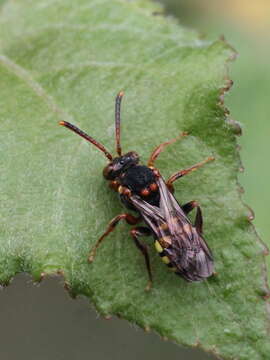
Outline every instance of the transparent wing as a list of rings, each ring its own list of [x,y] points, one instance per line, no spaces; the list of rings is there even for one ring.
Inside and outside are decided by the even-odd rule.
[[[141,214],[145,222],[151,229],[156,239],[160,239],[165,237],[170,240],[170,245],[164,249],[172,264],[177,268],[177,272],[188,281],[199,281],[210,276],[213,272],[213,258],[210,250],[202,236],[195,228],[187,217],[174,197],[168,189],[162,177],[158,177],[157,182],[160,194],[160,200],[159,207],[151,205],[137,196],[131,196],[130,200],[134,206]]]
[[[158,177],[157,182],[160,193],[160,209],[162,214],[164,215],[170,230],[173,240],[171,249],[167,250],[171,252],[170,256],[171,260],[175,263],[181,274],[183,276],[190,281],[198,281],[208,277],[213,273],[213,256],[206,242],[202,236],[195,228],[185,214],[175,198],[168,189],[167,186],[162,177]]]

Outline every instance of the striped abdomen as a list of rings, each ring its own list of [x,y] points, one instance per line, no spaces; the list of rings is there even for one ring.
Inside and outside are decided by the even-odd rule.
[[[155,246],[156,250],[161,258],[162,262],[166,264],[166,265],[170,270],[175,272],[177,270],[176,267],[174,267],[166,253],[166,249],[163,248],[161,244],[164,239],[158,239],[160,240],[155,240]]]

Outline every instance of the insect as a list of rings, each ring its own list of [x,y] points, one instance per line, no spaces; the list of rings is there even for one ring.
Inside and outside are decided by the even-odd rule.
[[[200,207],[196,201],[191,201],[181,207],[173,195],[174,189],[173,183],[178,179],[192,172],[215,158],[210,157],[186,169],[178,171],[171,175],[167,181],[164,180],[159,171],[154,165],[156,160],[165,147],[188,135],[184,132],[179,136],[156,147],[150,156],[147,166],[139,164],[139,155],[133,150],[122,155],[120,139],[120,115],[121,101],[124,94],[121,90],[116,97],[115,104],[115,135],[117,156],[113,157],[103,145],[75,126],[63,120],[59,124],[65,126],[91,143],[104,153],[109,162],[103,171],[104,178],[109,181],[109,186],[119,193],[120,200],[128,210],[134,210],[138,216],[127,213],[119,214],[111,220],[106,230],[96,243],[90,252],[88,260],[91,264],[94,259],[97,249],[102,242],[115,228],[120,221],[124,220],[131,225],[135,225],[144,220],[145,226],[137,226],[131,229],[130,234],[135,244],[144,257],[149,280],[146,289],[150,289],[152,285],[152,274],[147,246],[139,240],[141,236],[153,236],[155,247],[163,262],[176,274],[190,282],[201,281],[212,275],[214,270],[214,265],[212,253],[202,235],[203,231],[203,221]],[[193,208],[197,208],[194,226],[188,218],[187,215]]]

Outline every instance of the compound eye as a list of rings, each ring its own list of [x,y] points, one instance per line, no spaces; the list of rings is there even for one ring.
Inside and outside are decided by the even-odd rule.
[[[122,158],[120,161],[120,165],[124,165],[125,162]]]
[[[103,175],[106,179],[110,180],[114,179],[112,177],[113,172],[113,168],[111,164],[110,164],[106,166],[103,171]]]

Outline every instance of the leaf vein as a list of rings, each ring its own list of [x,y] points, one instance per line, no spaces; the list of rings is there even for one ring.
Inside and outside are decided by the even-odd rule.
[[[2,54],[0,57],[0,63],[6,67],[10,71],[15,75],[22,80],[33,90],[35,94],[43,100],[51,111],[59,115],[59,117],[68,121],[72,121],[72,116],[67,113],[57,105],[57,104],[53,99],[43,88],[39,83],[35,81],[31,75],[26,70],[6,56]]]

